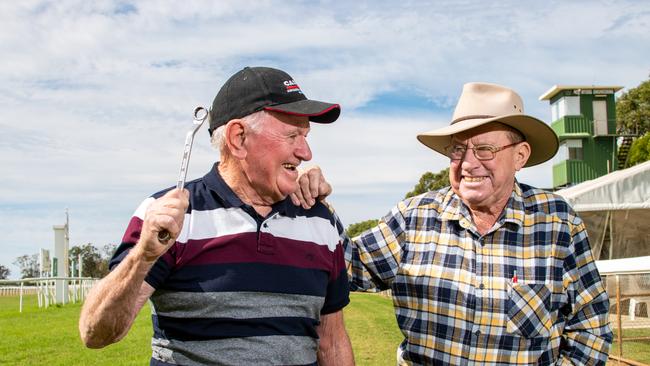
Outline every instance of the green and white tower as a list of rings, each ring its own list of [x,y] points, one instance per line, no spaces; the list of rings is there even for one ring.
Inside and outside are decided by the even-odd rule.
[[[618,86],[603,86],[555,85],[542,95],[539,100],[549,100],[551,108],[551,126],[558,136],[560,141],[559,150],[553,161],[553,187],[557,189],[573,185],[588,180],[596,178],[618,169],[619,165],[616,124],[615,101],[615,93],[624,87]]]

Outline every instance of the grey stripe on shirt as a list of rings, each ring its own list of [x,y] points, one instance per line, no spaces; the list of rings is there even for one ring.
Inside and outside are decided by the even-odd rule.
[[[202,341],[181,341],[152,338],[153,358],[167,363],[189,365],[275,365],[301,365],[315,363],[317,359],[318,340],[309,337],[297,336],[265,336],[261,337],[232,338]]]
[[[151,298],[155,304],[154,314],[165,316],[181,318],[228,318],[241,319],[271,317],[305,317],[318,320],[324,301],[324,297],[303,295],[257,292],[173,292],[157,290]]]

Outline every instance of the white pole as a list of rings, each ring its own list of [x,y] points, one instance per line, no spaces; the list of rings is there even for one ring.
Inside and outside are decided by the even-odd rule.
[[[42,284],[39,280],[39,282],[37,282],[37,295],[38,307],[41,308],[42,306]],[[41,273],[41,277],[43,274],[44,273]]]
[[[20,287],[20,299],[19,312],[22,313],[23,305],[23,283],[21,280]]]
[[[48,308],[50,303],[50,282],[51,281],[47,280],[45,282],[45,307]]]

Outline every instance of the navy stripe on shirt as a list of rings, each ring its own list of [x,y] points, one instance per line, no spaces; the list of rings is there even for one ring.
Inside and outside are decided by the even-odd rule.
[[[216,339],[279,335],[296,336],[307,336],[313,338],[319,338],[315,328],[320,323],[314,319],[302,317],[278,317],[241,319],[227,318],[175,318],[157,315],[152,315],[152,322],[159,325],[153,335],[158,338],[191,341]]]
[[[193,292],[224,292],[241,291],[272,292],[319,296],[325,296],[328,279],[328,272],[314,269],[307,269],[281,265],[262,263],[224,263],[193,266],[184,266],[175,271],[159,289],[166,290]]]

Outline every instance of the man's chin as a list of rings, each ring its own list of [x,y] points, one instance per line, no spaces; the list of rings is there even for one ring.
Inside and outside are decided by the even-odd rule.
[[[286,199],[289,195],[297,191],[299,188],[298,184],[294,184],[292,185],[281,186],[277,189],[279,189],[278,196],[278,201]]]

